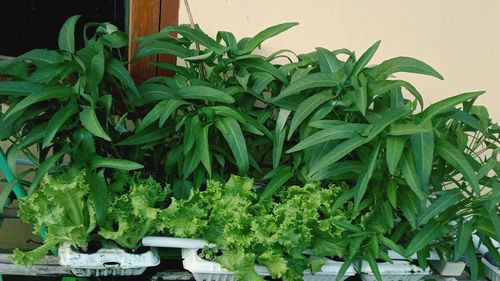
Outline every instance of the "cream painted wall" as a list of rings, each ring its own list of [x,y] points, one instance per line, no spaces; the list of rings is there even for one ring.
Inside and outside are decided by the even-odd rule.
[[[263,28],[283,22],[299,22],[300,25],[277,37],[271,39],[264,44],[262,52],[269,53],[282,48],[288,48],[300,53],[312,51],[318,46],[330,49],[346,48],[357,51],[358,56],[377,40],[383,41],[372,63],[378,63],[395,56],[410,56],[421,59],[431,65],[445,77],[444,81],[418,75],[398,75],[414,84],[424,97],[426,105],[438,100],[466,91],[484,90],[488,92],[478,99],[478,103],[487,106],[494,122],[500,122],[500,0],[421,0],[417,1],[401,0],[353,0],[349,1],[317,0],[304,1],[300,0],[189,0],[195,21],[208,33],[213,36],[219,30],[231,31],[238,37],[252,36]],[[182,4],[180,14],[180,23],[189,22],[185,8]]]

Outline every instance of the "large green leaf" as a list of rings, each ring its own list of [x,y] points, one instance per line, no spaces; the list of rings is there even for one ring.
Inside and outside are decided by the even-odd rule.
[[[297,94],[304,90],[311,89],[321,88],[326,87],[333,87],[339,85],[340,82],[333,73],[313,73],[305,76],[297,80],[292,83],[282,91],[278,96],[271,99],[271,101],[277,101],[291,95]]]
[[[253,57],[255,58],[247,58],[237,59],[236,62],[241,66],[248,68],[252,68],[256,70],[268,73],[272,75],[281,81],[287,84],[288,80],[286,76],[273,65],[265,60],[261,58]]]
[[[410,256],[429,245],[437,238],[443,234],[447,232],[447,227],[444,226],[433,221],[425,225],[419,232],[411,241],[406,250],[406,256]]]
[[[273,26],[265,29],[254,36],[254,37],[247,41],[243,49],[238,53],[245,54],[250,53],[256,48],[264,41],[281,33],[285,31],[294,26],[298,25],[299,24],[295,22],[291,22],[289,23],[284,23]]]
[[[421,211],[417,218],[417,222],[419,226],[423,225],[429,222],[429,221],[448,209],[450,207],[458,203],[462,198],[463,200],[463,195],[460,190],[453,189],[451,190],[444,191],[440,197],[432,202],[430,205]]]
[[[389,171],[391,175],[394,175],[396,171],[397,167],[402,155],[407,138],[403,136],[387,136],[386,141],[386,160],[388,168]]]
[[[87,171],[86,175],[85,180],[89,185],[90,189],[90,193],[95,211],[96,220],[97,224],[102,226],[106,222],[106,218],[108,213],[109,200],[108,199],[108,187],[104,176],[104,172],[103,170],[97,173]]]
[[[124,146],[133,145],[138,145],[152,143],[165,139],[170,133],[172,129],[164,127],[159,129],[154,127],[150,127],[145,129],[140,132],[138,132],[119,142],[115,145],[126,145]]]
[[[162,32],[169,32],[173,31],[176,32],[184,37],[202,45],[219,55],[223,54],[226,50],[226,48],[216,41],[210,37],[198,28],[193,28],[187,25],[181,25],[179,26],[169,26],[163,29],[162,28]]]
[[[435,116],[442,113],[452,109],[459,104],[469,100],[474,99],[486,92],[482,91],[474,92],[465,93],[448,98],[434,103],[417,115],[420,119],[422,123],[433,118]]]
[[[83,127],[87,129],[89,131],[96,136],[108,141],[111,141],[111,139],[107,133],[105,131],[101,125],[99,121],[93,108],[89,107],[85,107],[80,113],[80,120],[82,123]]]
[[[287,151],[287,153],[291,153],[305,149],[318,144],[333,140],[344,139],[350,138],[361,135],[363,131],[367,130],[370,126],[370,125],[354,123],[349,123],[347,124],[332,126],[317,132],[309,136]]]
[[[381,144],[379,140],[375,145],[371,153],[369,162],[366,165],[364,169],[359,176],[354,189],[355,190],[354,197],[355,203],[354,208],[357,210],[361,201],[363,198],[368,186],[368,184],[371,178],[376,165],[375,165],[378,157]]]
[[[293,173],[290,167],[286,166],[282,166],[278,167],[271,179],[269,183],[264,187],[264,192],[260,195],[259,202],[264,202],[271,199],[275,192],[285,184],[293,175]]]
[[[311,164],[310,172],[309,173],[309,177],[313,177],[317,172],[331,164],[336,162],[351,152],[358,147],[364,144],[369,141],[366,137],[356,136],[342,142],[342,143],[338,145],[332,150],[326,154],[322,156],[319,160]]]
[[[461,151],[451,144],[442,138],[438,138],[435,148],[438,155],[440,156],[448,163],[460,172],[467,181],[470,186],[474,192],[478,195],[481,193],[477,176],[472,167],[464,155],[463,151]]]
[[[458,262],[466,251],[468,245],[471,239],[473,230],[473,226],[474,222],[472,221],[465,221],[464,219],[460,219],[457,223],[457,230],[454,251],[454,260]]]
[[[83,63],[85,67],[85,81],[87,88],[92,90],[95,87],[99,85],[102,80],[104,73],[105,66],[104,47],[100,41],[91,40],[87,42],[85,47],[81,49],[77,52],[77,56]]]
[[[144,45],[138,49],[131,62],[133,62],[140,58],[151,55],[165,54],[169,54],[174,55],[181,58],[191,57],[197,55],[196,51],[183,47],[183,46],[168,42],[159,41],[155,41],[147,45]]]
[[[238,123],[235,119],[226,117],[222,118],[218,118],[215,123],[216,128],[220,131],[228,144],[233,154],[240,173],[244,175],[248,172],[249,166],[249,159],[245,139]]]
[[[142,120],[139,124],[136,131],[139,132],[143,130],[150,125],[156,121],[160,119],[159,127],[162,127],[166,121],[175,110],[180,106],[184,104],[188,104],[189,103],[180,99],[172,98],[160,102],[154,106]]]
[[[196,142],[197,146],[200,150],[200,159],[203,165],[207,171],[209,179],[212,177],[212,173],[211,156],[210,152],[208,134],[210,125],[205,125],[202,129],[195,132],[196,134]]]
[[[38,168],[37,167],[36,172],[29,189],[28,194],[31,194],[35,189],[38,185],[43,177],[49,170],[51,168],[56,164],[66,152],[65,150],[62,150],[55,153],[51,156],[42,162]]]
[[[66,106],[58,110],[52,117],[49,121],[46,129],[43,141],[42,148],[48,147],[61,126],[72,116],[78,112],[78,105],[74,102],[69,102]]]
[[[286,136],[286,128],[284,128],[280,131],[276,128],[273,139],[273,153],[272,155],[273,169],[279,168],[278,167],[280,163],[284,143]]]
[[[425,200],[425,195],[420,184],[419,179],[417,175],[413,157],[410,151],[406,150],[403,154],[400,161],[400,165],[402,172],[403,176],[408,184],[410,188],[421,200]]]
[[[363,163],[359,161],[347,160],[349,161],[343,161],[332,164],[320,170],[318,173],[314,174],[311,180],[316,181],[321,181],[327,179],[334,179],[337,177],[342,176],[348,174],[360,174],[364,167]]]
[[[5,117],[6,118],[34,104],[39,102],[44,101],[51,99],[62,98],[67,98],[75,96],[75,93],[72,88],[68,87],[64,87],[58,86],[60,87],[55,87],[43,88],[36,92],[30,94],[12,108],[8,112]]]
[[[58,43],[59,49],[65,51],[72,53],[76,52],[75,51],[75,27],[76,23],[80,17],[80,15],[74,15],[66,20],[59,32]]]
[[[414,58],[408,57],[396,57],[385,61],[378,65],[368,69],[367,73],[372,76],[374,80],[380,80],[388,78],[391,74],[401,72],[414,73],[432,76],[443,80],[443,77],[435,70],[430,66],[423,62]]]
[[[27,96],[40,91],[43,87],[41,85],[29,82],[23,81],[0,81],[0,96]]]
[[[179,96],[184,99],[196,99],[205,101],[209,101],[227,103],[234,103],[234,98],[222,91],[217,89],[205,86],[190,86],[183,88],[179,89],[178,92]]]
[[[334,73],[343,68],[343,63],[338,59],[334,53],[326,49],[322,48],[316,48],[318,54],[320,70],[324,73]]]
[[[293,133],[302,122],[320,106],[329,100],[333,98],[333,96],[329,90],[326,90],[314,95],[313,95],[306,99],[300,104],[295,112],[290,125],[290,130],[288,136],[289,140],[293,134]]]
[[[91,161],[91,168],[93,169],[104,168],[109,168],[119,170],[125,170],[125,171],[141,169],[144,167],[140,164],[129,160],[121,159],[115,159],[99,157],[94,157]]]
[[[376,42],[359,58],[359,59],[355,64],[349,76],[352,77],[352,76],[357,77],[359,74],[372,58],[377,50],[381,42],[380,40]]]
[[[432,123],[427,126],[431,129],[427,132],[412,134],[410,137],[411,148],[412,150],[415,162],[416,173],[419,179],[420,185],[423,190],[428,190],[429,179],[432,169],[434,158],[434,133],[432,130]]]
[[[18,60],[25,60],[29,61],[38,67],[39,67],[50,64],[54,64],[58,63],[63,62],[64,59],[63,56],[56,51],[43,49],[35,49],[27,52],[17,57]]]
[[[402,136],[407,135],[420,134],[425,133],[430,131],[429,129],[417,124],[405,123],[401,124],[392,124],[388,133],[391,136]]]
[[[377,114],[381,117],[380,118],[373,122],[373,126],[368,136],[369,141],[378,135],[387,127],[393,123],[397,120],[409,114],[410,112],[408,109],[404,108],[399,108],[395,109],[388,109],[383,111]]]
[[[28,78],[28,69],[27,64],[21,61],[11,60],[0,60],[0,76],[2,76],[6,75],[19,78],[24,80]]]
[[[122,82],[125,85],[137,95],[139,94],[135,83],[132,79],[129,73],[122,63],[116,59],[112,58],[106,60],[106,72],[117,79],[117,80]]]

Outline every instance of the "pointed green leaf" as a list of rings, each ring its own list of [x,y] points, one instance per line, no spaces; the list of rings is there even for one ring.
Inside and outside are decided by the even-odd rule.
[[[343,68],[343,66],[342,62],[338,59],[334,53],[326,49],[317,47],[319,48],[316,48],[318,54],[320,70],[324,73],[334,73]]]
[[[322,169],[311,177],[311,180],[316,181],[321,181],[327,179],[334,179],[340,176],[353,173],[354,174],[360,174],[364,168],[364,164],[359,161],[347,160],[349,161],[343,161],[335,163],[326,167]]]
[[[29,82],[23,81],[0,81],[0,96],[27,96],[32,94],[33,93],[38,92],[43,88],[41,85]]]
[[[406,250],[406,256],[410,256],[420,250],[429,245],[437,238],[447,231],[447,228],[433,221],[424,226],[419,232],[412,240],[408,246]]]
[[[434,158],[434,133],[432,130],[432,124],[428,124],[429,131],[428,132],[412,134],[410,138],[411,148],[414,157],[415,163],[416,173],[418,177],[421,188],[426,191],[428,191],[429,179],[432,169]]]
[[[52,87],[48,88],[43,88],[36,92],[30,94],[8,111],[4,118],[11,116],[15,113],[20,111],[34,104],[39,102],[44,101],[51,99],[63,98],[67,98],[75,96],[75,93],[72,88],[68,87]]]
[[[249,168],[249,159],[245,139],[238,123],[235,119],[226,117],[217,119],[215,123],[216,128],[220,131],[228,144],[234,156],[237,165],[239,170],[239,173],[243,175],[247,173]]]
[[[85,180],[89,184],[91,197],[95,211],[96,220],[97,224],[102,226],[106,222],[106,218],[108,213],[109,200],[108,199],[108,187],[106,181],[104,177],[104,171],[102,170],[96,174],[87,170]]]
[[[195,132],[197,134],[196,138],[197,146],[200,150],[200,155],[201,161],[203,165],[207,171],[209,179],[212,177],[212,173],[211,158],[209,145],[208,134],[210,125],[205,125],[202,129]]]
[[[339,85],[340,81],[331,73],[313,73],[305,76],[299,79],[292,83],[282,91],[278,96],[271,99],[271,101],[277,101],[291,95],[297,94],[304,90],[310,89],[314,88],[314,89],[326,87],[333,87]]]
[[[329,100],[333,98],[331,91],[326,90],[314,95],[313,95],[306,99],[300,104],[295,112],[290,125],[290,131],[288,135],[288,139],[290,139],[293,133],[302,122],[320,106]]]
[[[359,74],[372,58],[377,50],[381,42],[380,40],[376,42],[359,58],[359,59],[355,64],[349,76],[350,77],[357,77]]]
[[[188,87],[182,88],[178,90],[179,97],[186,99],[196,99],[200,100],[217,102],[228,103],[234,103],[234,98],[222,91],[214,88],[203,86],[190,86]]]
[[[376,165],[375,165],[377,160],[381,144],[380,142],[377,142],[371,153],[369,162],[366,165],[364,169],[359,176],[355,188],[354,186],[355,191],[354,196],[355,203],[354,208],[357,210],[361,201],[362,200],[368,186],[368,184],[371,178]]]
[[[285,184],[293,175],[293,173],[290,167],[286,166],[281,166],[276,169],[276,171],[269,182],[264,188],[264,190],[259,199],[260,204],[261,203],[271,199],[275,192]]]
[[[61,150],[51,156],[41,163],[39,167],[36,170],[36,172],[29,189],[28,194],[31,194],[35,189],[38,185],[40,181],[43,177],[49,170],[51,168],[61,159],[66,152],[65,150]]]
[[[85,107],[80,113],[80,119],[84,128],[85,128],[89,131],[96,136],[108,141],[111,141],[111,139],[107,133],[104,130],[99,122],[99,121],[93,108],[89,107]]]
[[[72,116],[78,112],[78,105],[74,102],[69,102],[66,106],[58,110],[49,121],[46,129],[42,147],[44,148],[48,147],[54,137],[58,131],[61,126]]]
[[[263,42],[268,39],[277,35],[285,31],[294,26],[298,25],[298,23],[292,22],[288,23],[284,23],[269,27],[255,35],[255,36],[246,42],[243,49],[238,53],[245,54],[250,53],[256,48]]]
[[[268,73],[272,75],[278,79],[286,84],[288,84],[288,80],[286,76],[273,65],[265,60],[261,58],[249,58],[237,59],[236,62],[241,66],[248,68],[252,68],[258,71],[260,71]]]
[[[136,131],[139,132],[143,130],[150,125],[156,121],[160,119],[159,127],[162,127],[166,121],[174,111],[178,109],[178,107],[184,104],[188,104],[189,103],[176,98],[172,98],[167,100],[162,101],[154,106],[151,110],[142,120],[139,124]]]
[[[272,156],[273,168],[274,169],[278,168],[280,162],[283,149],[283,145],[286,137],[286,128],[284,128],[284,129],[280,131],[276,130],[274,134],[273,143],[273,152]]]
[[[133,62],[143,57],[152,55],[165,54],[170,54],[182,58],[192,57],[197,55],[196,51],[186,48],[180,45],[168,42],[160,41],[155,41],[147,45],[142,45],[137,51],[131,61]]]
[[[386,160],[388,168],[389,171],[391,175],[394,175],[395,173],[403,151],[407,138],[403,136],[387,136],[386,143]]]
[[[226,51],[226,47],[223,46],[219,43],[210,37],[198,28],[193,28],[188,25],[180,25],[178,26],[168,26],[163,29],[162,28],[162,32],[169,32],[174,31],[186,38],[202,45],[208,48],[207,49],[212,51],[219,55],[221,55]]]
[[[457,105],[469,100],[474,99],[486,92],[482,91],[474,92],[465,93],[448,98],[435,103],[431,105],[423,111],[417,115],[420,119],[422,123],[433,118],[435,116],[442,113],[452,109]]]
[[[434,69],[430,66],[423,62],[414,58],[408,57],[396,57],[385,61],[380,64],[369,69],[367,73],[372,76],[374,80],[380,80],[388,78],[392,74],[400,72],[414,73],[432,76],[437,78],[443,80],[443,77]]]
[[[137,95],[139,95],[139,93],[135,83],[131,77],[129,73],[122,63],[116,59],[112,58],[106,60],[106,72],[108,73],[119,81],[120,81]]]
[[[75,51],[75,27],[76,23],[81,16],[79,15],[74,15],[66,20],[59,32],[58,43],[59,49],[65,51],[72,53],[76,52]]]
[[[91,168],[93,169],[104,168],[109,168],[119,170],[125,170],[125,171],[141,169],[144,167],[140,164],[135,162],[123,159],[115,159],[98,157],[94,157],[91,161]]]
[[[309,136],[287,151],[287,153],[291,153],[305,149],[318,144],[333,140],[344,139],[360,136],[362,132],[366,130],[371,125],[352,123],[348,123],[350,124],[331,126],[326,129],[317,132]]]
[[[43,49],[35,49],[27,52],[17,57],[16,59],[25,61],[29,61],[38,67],[39,67],[50,64],[54,64],[58,63],[63,62],[64,59],[63,56],[56,51]]]
[[[461,151],[447,141],[443,139],[439,138],[436,143],[436,147],[435,148],[438,155],[440,156],[448,163],[456,169],[461,172],[463,176],[471,187],[474,192],[478,195],[480,194],[480,189],[478,180],[476,175],[472,167],[465,157],[463,151]]]
[[[423,200],[425,199],[425,195],[420,185],[420,182],[417,176],[415,167],[413,159],[411,152],[406,150],[401,157],[400,164],[403,176],[408,184],[411,190],[417,195],[419,199]]]
[[[468,245],[471,239],[473,230],[473,226],[474,222],[472,221],[464,221],[464,219],[460,219],[457,224],[457,230],[454,250],[454,261],[459,261],[464,253],[465,253]]]
[[[458,203],[463,197],[462,193],[457,189],[453,189],[451,190],[443,191],[442,195],[437,199],[432,202],[429,206],[423,209],[420,213],[417,218],[417,222],[419,226],[423,225],[429,222],[429,221],[448,209],[450,207]]]
[[[132,135],[125,139],[115,144],[118,145],[138,145],[152,143],[159,141],[164,139],[170,134],[171,130],[170,128],[161,128],[159,129],[154,127],[150,127]]]
[[[419,134],[429,132],[429,129],[417,124],[405,123],[401,124],[392,124],[388,133],[391,136],[402,136],[406,135]]]
[[[313,177],[317,172],[331,164],[336,162],[351,152],[358,147],[364,144],[369,141],[366,137],[357,136],[351,138],[344,141],[329,152],[321,157],[317,162],[313,163],[309,173],[309,177]]]

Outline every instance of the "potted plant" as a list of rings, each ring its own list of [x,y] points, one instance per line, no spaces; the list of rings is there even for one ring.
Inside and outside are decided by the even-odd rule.
[[[82,261],[87,254],[94,257],[88,250],[95,247],[93,243],[107,239],[128,250],[136,250],[140,245],[140,239],[154,230],[154,224],[146,225],[152,220],[153,212],[143,213],[164,203],[168,191],[153,180],[143,180],[148,174],[134,175],[128,171],[140,169],[143,165],[129,160],[135,152],[115,146],[130,123],[134,122],[134,108],[126,102],[139,92],[121,60],[121,54],[128,41],[127,36],[108,23],[100,24],[85,24],[84,29],[84,46],[78,50],[75,46],[74,28],[80,16],[73,16],[66,21],[59,33],[59,50],[32,50],[14,60],[0,65],[0,75],[8,78],[0,83],[0,102],[11,105],[0,113],[0,139],[11,143],[7,154],[10,170],[15,171],[15,160],[19,154],[27,156],[33,162],[33,167],[18,175],[12,182],[21,184],[28,192],[28,197],[21,199],[20,216],[24,220],[35,225],[36,230],[46,230],[46,242],[40,247],[27,253],[15,251],[13,257],[14,263],[27,265],[35,263],[46,255],[49,249],[61,245],[60,257],[63,264],[73,266],[78,275],[136,274],[160,262],[158,256],[154,251],[136,254],[115,250],[114,260],[95,260],[91,265]],[[133,259],[139,257],[143,260],[147,255],[146,264],[125,264],[122,259]],[[144,223],[139,230],[134,224],[138,222]],[[31,173],[33,180],[25,180]],[[114,228],[115,224],[119,226],[118,232]],[[133,220],[130,224],[126,219]]]
[[[470,246],[471,229],[477,229],[487,236],[496,236],[492,227],[498,219],[497,206],[484,211],[482,204],[494,196],[488,187],[495,189],[498,183],[498,168],[496,156],[484,158],[481,153],[498,149],[498,126],[491,123],[485,109],[472,103],[482,92],[465,93],[438,102],[424,109],[422,95],[407,81],[392,79],[393,73],[406,72],[428,75],[442,79],[439,73],[423,62],[407,57],[397,57],[372,67],[366,67],[379,45],[378,41],[357,60],[353,52],[343,49],[333,51],[319,48],[314,52],[297,56],[286,49],[267,57],[250,53],[265,39],[287,29],[294,24],[283,24],[268,28],[255,36],[237,41],[231,33],[220,31],[214,41],[197,27],[168,27],[158,33],[140,39],[141,45],[136,57],[166,53],[176,55],[186,60],[186,67],[163,64],[157,65],[176,72],[173,78],[154,78],[144,83],[147,94],[159,99],[158,91],[169,92],[160,103],[166,104],[171,96],[182,98],[183,93],[200,92],[199,84],[229,93],[234,100],[220,106],[214,100],[175,111],[180,115],[161,120],[158,111],[152,111],[144,118],[149,126],[185,128],[181,143],[194,151],[192,157],[188,149],[174,149],[168,156],[172,157],[176,173],[187,180],[193,171],[200,168],[201,178],[210,178],[213,162],[225,169],[211,176],[218,179],[228,171],[249,175],[260,182],[267,182],[260,195],[260,202],[267,202],[286,184],[322,181],[326,183],[347,183],[352,188],[337,200],[337,207],[349,202],[359,215],[354,221],[348,265],[356,258],[366,260],[378,280],[382,279],[377,266],[376,259],[392,260],[384,251],[389,248],[408,259],[416,253],[420,266],[426,269],[428,253],[432,250],[443,260],[459,259]],[[202,122],[202,128],[222,133],[223,138],[199,134],[197,140],[204,140],[195,148],[187,115],[195,114],[194,123]],[[220,146],[224,137],[226,141],[230,167],[223,166],[227,161],[215,156],[223,151]],[[249,130],[240,129],[248,123],[254,125],[256,120],[261,125]],[[189,48],[195,44],[203,45],[204,50]],[[174,134],[164,139],[169,141],[182,134]],[[181,38],[170,36],[172,30],[180,34]],[[275,60],[278,56],[290,61],[280,62]],[[231,125],[221,125],[232,118]],[[203,147],[196,158],[197,147]]]

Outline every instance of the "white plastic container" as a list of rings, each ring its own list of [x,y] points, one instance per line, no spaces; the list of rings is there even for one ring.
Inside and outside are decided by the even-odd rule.
[[[433,267],[440,275],[445,276],[461,276],[465,268],[466,264],[464,262],[458,261],[460,262],[455,262],[436,260],[429,260],[429,264],[433,266]]]
[[[203,240],[162,237],[144,237],[142,241],[144,246],[164,247],[177,248],[182,248],[183,265],[185,269],[191,272],[197,281],[234,281],[235,277],[232,272],[224,268],[216,262],[205,260],[198,256],[198,250],[209,244]],[[320,272],[313,274],[309,271],[304,271],[303,280],[310,281],[328,281],[335,280],[343,263],[327,259]],[[262,276],[270,276],[266,267],[255,264],[255,271]],[[341,280],[345,280],[350,276],[354,276],[356,272],[351,265],[345,273]]]
[[[156,249],[152,248],[145,253],[137,254],[128,253],[124,250],[116,247],[110,248],[102,248],[93,254],[80,253],[74,250],[70,244],[66,243],[59,247],[59,253],[60,264],[69,268],[74,275],[80,277],[117,276],[125,276],[140,275],[149,267],[155,266],[160,263],[160,259]]]
[[[421,280],[427,276],[431,274],[429,269],[424,270],[417,266],[410,263],[410,262],[403,260],[393,260],[393,264],[387,263],[378,263],[378,267],[383,281],[416,281]],[[362,260],[360,267],[356,261],[353,265],[363,281],[376,281],[375,275],[373,273],[367,261]]]
[[[484,267],[485,271],[485,275],[488,280],[495,281],[500,281],[500,268],[498,267],[497,267],[489,262],[484,258],[482,258],[482,263],[486,266]]]

